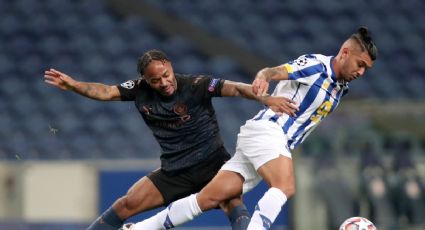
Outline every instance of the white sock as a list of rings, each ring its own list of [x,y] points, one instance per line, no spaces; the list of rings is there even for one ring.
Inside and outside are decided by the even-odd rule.
[[[135,230],[147,230],[145,229],[154,230],[159,230],[170,229],[182,224],[191,220],[202,213],[201,209],[200,209],[196,199],[196,193],[189,196],[176,201],[172,203],[165,209],[154,216],[140,222],[136,223],[132,229]]]
[[[263,229],[267,230],[271,228],[272,223],[273,223],[280,212],[282,207],[287,201],[287,197],[280,189],[272,187],[267,191],[259,201],[252,216],[251,220],[248,226],[247,230],[258,230]]]

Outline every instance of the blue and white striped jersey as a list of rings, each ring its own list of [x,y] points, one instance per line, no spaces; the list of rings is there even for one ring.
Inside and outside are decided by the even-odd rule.
[[[297,102],[299,106],[299,110],[294,118],[284,114],[280,116],[276,115],[272,110],[266,107],[257,114],[253,119],[256,120],[270,120],[276,122],[282,126],[283,131],[287,137],[287,146],[292,149],[299,145],[329,113],[333,111],[339,103],[342,96],[346,94],[348,90],[348,83],[337,82],[335,74],[332,67],[332,56],[326,56],[318,54],[311,54],[301,56],[297,59],[280,66],[287,69],[289,80],[281,80],[276,86],[272,96],[281,96],[289,98]]]

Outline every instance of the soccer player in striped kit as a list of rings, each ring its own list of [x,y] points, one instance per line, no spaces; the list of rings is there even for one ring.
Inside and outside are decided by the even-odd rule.
[[[130,226],[124,226],[124,229],[136,230],[149,229],[169,229],[188,221],[205,211],[215,208],[220,202],[239,196],[255,187],[263,178],[270,187],[258,202],[247,230],[270,229],[272,224],[286,202],[295,192],[295,181],[291,151],[301,143],[327,115],[333,111],[347,92],[349,82],[358,78],[364,74],[367,69],[371,68],[377,55],[377,49],[366,27],[360,27],[357,32],[350,36],[342,45],[336,56],[326,56],[318,54],[304,55],[295,60],[279,66],[263,69],[258,72],[252,86],[254,92],[258,95],[266,94],[270,80],[279,81],[272,95],[291,98],[299,108],[294,117],[286,114],[278,114],[266,107],[240,128],[235,155],[227,162],[223,166],[219,172],[200,192],[174,202],[166,209],[151,218]]]

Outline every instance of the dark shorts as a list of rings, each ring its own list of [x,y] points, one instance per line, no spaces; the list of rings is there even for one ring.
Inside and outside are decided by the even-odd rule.
[[[200,191],[216,174],[224,163],[230,158],[226,150],[223,148],[214,153],[209,158],[198,164],[180,171],[176,173],[170,174],[160,169],[155,170],[147,176],[154,184],[163,196],[164,200],[164,206],[165,206],[174,201]]]

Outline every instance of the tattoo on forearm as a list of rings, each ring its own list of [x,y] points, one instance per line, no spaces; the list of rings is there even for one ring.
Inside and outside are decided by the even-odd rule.
[[[109,90],[105,87],[103,87],[103,93],[102,91],[103,95],[108,95],[109,94]]]
[[[264,70],[264,75],[265,75],[267,79],[271,79],[276,76],[280,75],[280,71],[279,71],[275,68],[268,68],[265,72]]]
[[[251,88],[251,85],[243,84],[238,84],[236,88],[235,89],[235,93],[231,95],[239,96],[240,95],[246,98],[253,100],[255,100],[261,103],[265,104],[265,103],[270,96],[271,95],[265,94],[267,95],[258,96],[254,94]]]
[[[94,83],[90,83],[85,86],[85,87],[81,92],[82,95],[95,99],[100,99],[105,98],[108,96],[109,92],[107,88],[101,85],[93,84]]]
[[[87,84],[84,90],[83,91],[83,95],[89,96],[90,94],[91,88],[90,84]]]

